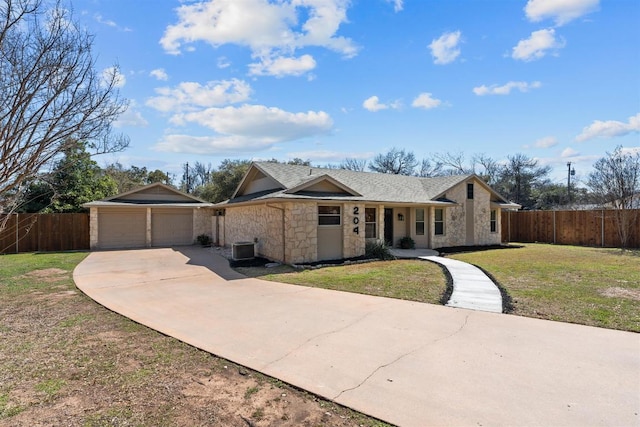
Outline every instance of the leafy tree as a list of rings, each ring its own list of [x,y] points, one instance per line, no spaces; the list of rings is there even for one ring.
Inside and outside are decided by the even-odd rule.
[[[102,170],[86,151],[83,143],[66,144],[63,157],[56,162],[51,173],[41,175],[39,179],[31,183],[25,195],[25,203],[18,209],[23,212],[82,212],[86,211],[81,205],[88,202],[117,194],[118,190],[116,181],[106,174]]]
[[[172,184],[171,179],[168,174],[159,170],[148,172],[147,167],[142,167],[132,166],[128,169],[118,162],[108,165],[104,169],[104,173],[112,178],[117,183],[118,193],[123,193],[148,184],[159,182],[169,185]]]
[[[52,173],[52,184],[55,191],[51,206],[47,210],[53,212],[82,212],[87,210],[80,205],[88,202],[108,197],[118,193],[116,182],[110,177],[104,174],[102,170],[85,150],[85,145],[80,142],[66,148],[62,159],[57,162]]]
[[[45,211],[51,205],[55,192],[51,183],[47,181],[47,176],[45,175],[31,181],[28,185],[22,197],[22,201],[16,209],[17,212],[35,213]]]
[[[197,188],[194,194],[202,199],[215,203],[229,199],[232,195],[247,171],[251,163],[251,160],[234,160],[226,159],[220,164],[219,168],[211,173],[211,181],[207,184]]]
[[[544,183],[550,171],[550,167],[546,166],[544,167],[538,166],[538,161],[530,158],[523,154],[517,154],[512,156],[508,156],[508,161],[501,170],[497,181],[494,185],[494,188],[505,197],[523,206],[523,208],[533,208],[535,204],[533,196],[533,189],[538,185]]]
[[[587,184],[600,204],[612,207],[619,237],[623,247],[627,247],[633,225],[638,223],[638,208],[640,208],[640,152],[633,153],[624,151],[620,145],[611,153],[607,152],[605,157],[598,160],[594,165],[594,170],[589,176]]]
[[[0,142],[0,195],[6,200],[9,194],[17,197],[44,167],[51,166],[59,154],[72,149],[79,140],[94,154],[117,151],[127,148],[129,140],[122,135],[114,136],[111,131],[113,122],[126,107],[126,102],[118,98],[117,87],[120,77],[116,66],[111,73],[100,75],[96,72],[92,51],[93,37],[74,21],[70,10],[60,2],[53,3],[37,0],[4,0],[0,5]]]
[[[157,168],[155,171],[149,172],[146,179],[146,183],[149,184],[159,182],[168,185],[173,185],[172,178],[169,174],[162,171]]]
[[[409,175],[414,175],[418,163],[413,152],[407,151],[403,149],[398,149],[394,147],[386,153],[376,155],[369,165],[369,169],[375,172],[392,174]]]

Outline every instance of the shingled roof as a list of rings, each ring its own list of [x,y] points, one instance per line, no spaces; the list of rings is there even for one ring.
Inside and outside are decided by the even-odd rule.
[[[297,199],[346,200],[374,202],[424,204],[451,204],[452,202],[442,198],[444,193],[456,185],[471,178],[479,178],[472,174],[427,178],[399,175],[323,168],[267,162],[254,162],[233,197],[225,203],[229,204],[270,199]],[[273,188],[249,194],[242,193],[248,178],[255,169],[276,182],[278,188]],[[304,191],[305,183],[317,182],[325,179],[340,184],[345,190],[339,193]],[[499,201],[506,201],[493,191]],[[290,189],[297,189],[293,193]]]

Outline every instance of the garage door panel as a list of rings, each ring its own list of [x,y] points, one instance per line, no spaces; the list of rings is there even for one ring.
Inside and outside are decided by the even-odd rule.
[[[161,209],[157,208],[152,210],[151,220],[152,222],[152,246],[157,247],[183,245],[189,245],[193,244],[193,213],[192,209]]]
[[[98,247],[105,249],[145,247],[146,243],[146,210],[136,209],[104,209],[99,211],[98,218]]]

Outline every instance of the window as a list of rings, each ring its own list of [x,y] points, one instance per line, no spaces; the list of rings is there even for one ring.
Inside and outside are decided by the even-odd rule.
[[[415,225],[416,229],[416,235],[424,235],[425,233],[425,210],[422,208],[417,208],[416,211],[416,221]]]
[[[497,231],[497,210],[491,210],[490,215],[490,230],[493,234],[494,233]]]
[[[377,238],[376,229],[376,208],[365,208],[365,238]]]
[[[468,183],[467,186],[467,199],[471,199],[470,200],[474,199],[474,184],[472,183]]]
[[[341,225],[341,210],[340,206],[318,206],[318,225]]]
[[[444,209],[435,209],[434,216],[434,234],[437,235],[444,235],[445,228],[444,225]]]

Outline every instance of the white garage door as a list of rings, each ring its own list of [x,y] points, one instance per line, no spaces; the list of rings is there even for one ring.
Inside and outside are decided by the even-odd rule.
[[[193,244],[193,209],[163,209],[157,208],[152,210],[151,220],[152,226],[152,246],[157,247],[183,245],[189,245]]]
[[[116,208],[118,209],[100,209],[98,213],[98,247],[104,249],[132,248],[139,247],[144,247],[146,243],[146,209]]]

